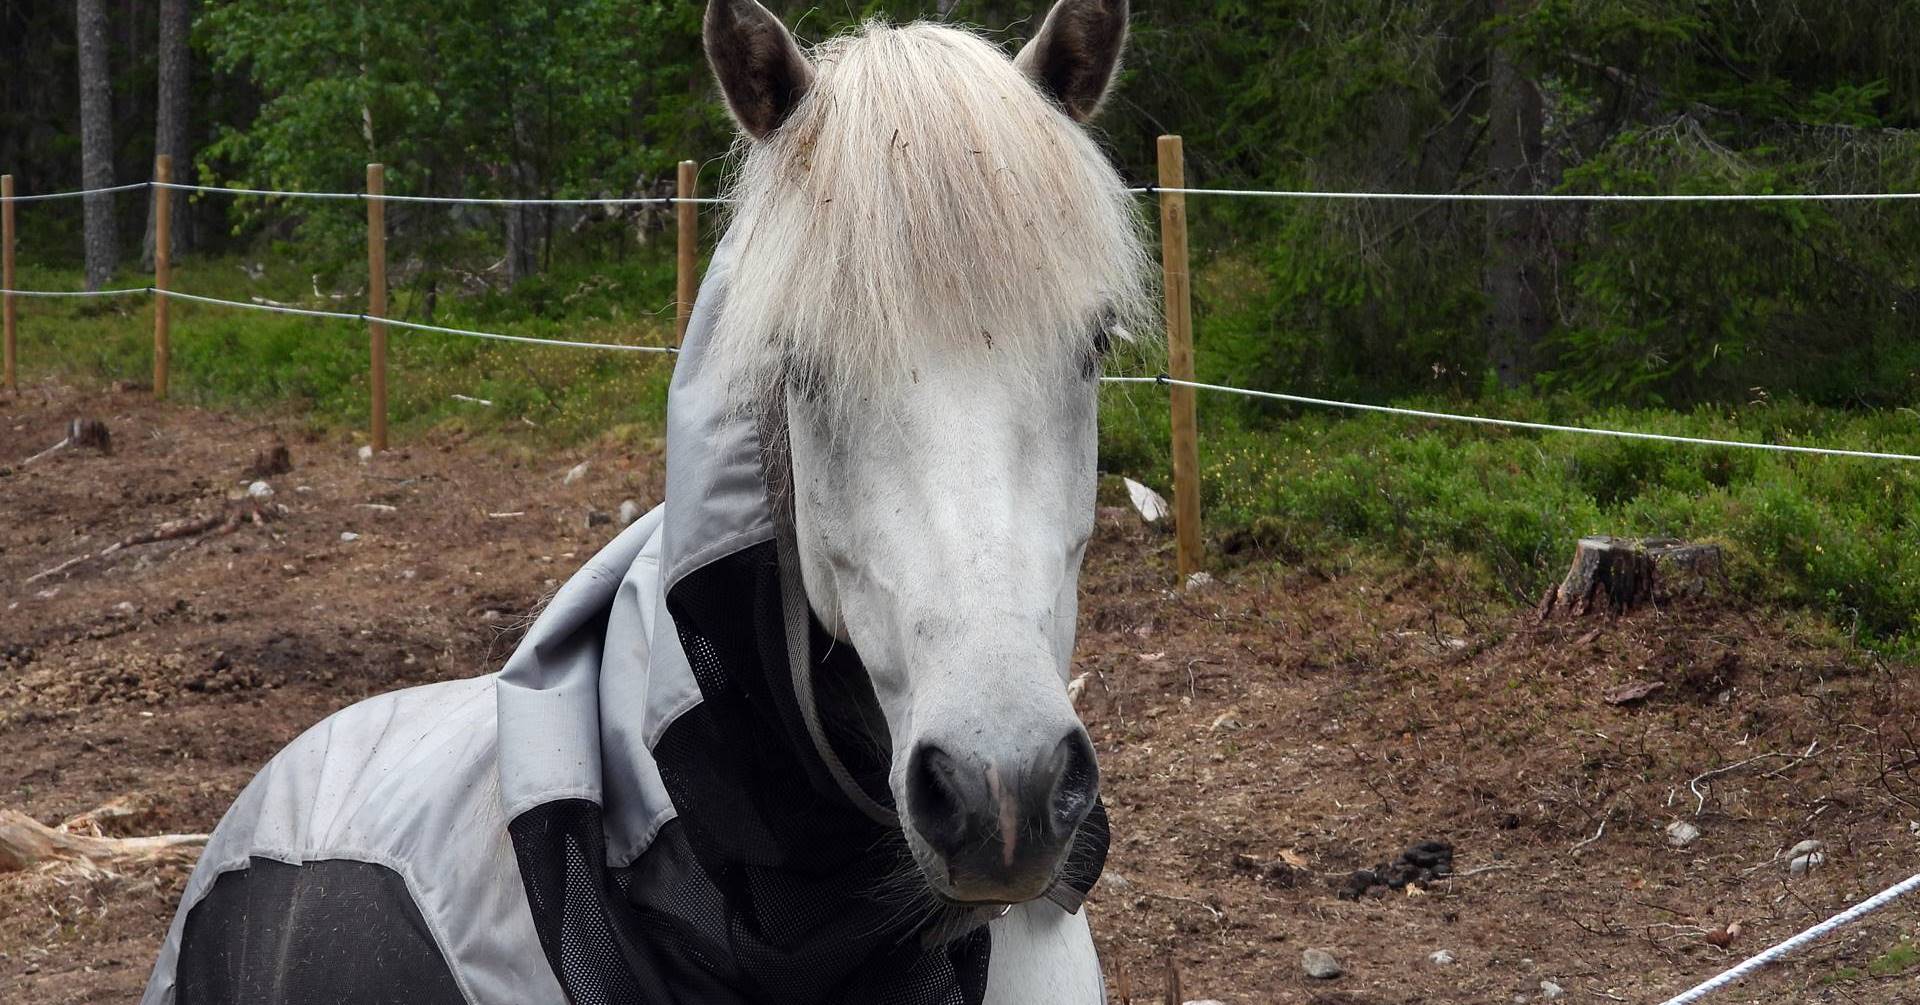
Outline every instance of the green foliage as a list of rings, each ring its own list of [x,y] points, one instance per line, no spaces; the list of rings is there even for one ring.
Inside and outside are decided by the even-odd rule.
[[[1756,594],[1825,611],[1872,643],[1907,646],[1920,637],[1920,465],[1775,454],[1557,434],[1543,436],[1400,418],[1295,414],[1282,424],[1248,417],[1213,397],[1202,400],[1201,464],[1205,521],[1217,547],[1242,561],[1263,558],[1299,563],[1337,562],[1356,552],[1415,562],[1464,557],[1479,564],[1488,586],[1519,603],[1531,602],[1564,571],[1574,540],[1587,535],[1668,536],[1724,542],[1730,550],[1733,576]],[[1846,412],[1796,404],[1726,410],[1584,409],[1576,399],[1514,397],[1481,404],[1502,417],[1716,438],[1920,453],[1920,432],[1910,412]],[[1103,413],[1103,469],[1166,487],[1164,390],[1150,386],[1109,388]]]

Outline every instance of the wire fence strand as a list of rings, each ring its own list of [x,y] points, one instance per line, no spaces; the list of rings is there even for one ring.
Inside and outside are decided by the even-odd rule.
[[[1687,194],[1575,193],[1480,193],[1462,192],[1434,193],[1186,188],[1164,187],[1150,185],[1130,189],[1134,194],[1150,195],[1169,193],[1203,196],[1321,200],[1452,202],[1585,203],[1739,203],[1901,201],[1920,200],[1920,193],[1709,193]]]
[[[1127,189],[1138,196],[1171,193],[1198,196],[1364,201],[1563,203],[1589,204],[1612,203],[1743,203],[1920,201],[1920,192],[1808,193],[1553,193],[1404,192],[1202,188],[1147,185]],[[381,195],[387,202],[456,205],[531,206],[700,205],[722,205],[732,201],[721,197],[635,196],[599,197],[531,198]],[[368,193],[269,189],[142,181],[108,187],[14,196],[4,201],[27,202],[73,198],[155,187],[199,194],[325,200],[366,200]]]
[[[104,297],[146,293],[151,291],[151,287],[128,288],[87,291],[57,291],[0,289],[0,295],[40,298],[71,298]]]
[[[563,206],[626,205],[718,204],[726,201],[718,198],[682,198],[677,196],[544,198],[506,198],[415,196],[383,194],[378,199],[386,202],[405,203],[504,206],[529,205]],[[363,192],[336,192],[264,189],[153,182],[154,187],[199,194],[333,200],[366,200],[375,197]]]
[[[475,338],[533,345],[643,353],[675,354],[679,351],[674,347],[576,341],[513,335],[433,325],[390,318],[382,318],[362,313],[333,311],[227,300],[170,290],[148,288],[150,292],[172,299],[291,315],[365,322],[378,321],[392,327]]]
[[[1350,402],[1175,379],[1163,376],[1149,377],[1114,376],[1102,378],[1108,383],[1177,385],[1196,389],[1306,405],[1529,430],[1720,447],[1818,455],[1902,461],[1920,461],[1920,455],[1729,440],[1545,423]]]
[[[98,188],[13,196],[0,199],[0,202],[19,203],[74,198],[136,190],[148,187],[152,183],[145,181]]]

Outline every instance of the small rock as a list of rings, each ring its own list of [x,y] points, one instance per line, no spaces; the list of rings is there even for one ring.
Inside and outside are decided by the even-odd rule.
[[[1309,977],[1322,980],[1331,980],[1339,977],[1345,972],[1332,953],[1324,949],[1310,948],[1303,951],[1301,959],[1302,968]]]
[[[362,445],[358,451],[358,458],[362,463],[370,462],[374,454],[373,448],[369,445]]]
[[[1824,850],[1824,842],[1817,840],[1809,839],[1801,842],[1792,847],[1786,854],[1787,858],[1792,859]]]
[[[1545,1000],[1553,1000],[1563,997],[1565,992],[1561,986],[1550,980],[1542,980],[1538,986]]]
[[[585,526],[589,529],[613,523],[613,516],[607,512],[595,510],[588,510],[585,517]]]
[[[1675,848],[1685,848],[1699,838],[1701,834],[1699,828],[1686,821],[1677,820],[1668,824],[1665,831],[1669,845]]]
[[[1244,722],[1238,718],[1238,710],[1230,708],[1219,715],[1213,720],[1210,729],[1214,732],[1224,732],[1238,730],[1246,728]]]
[[[617,516],[619,526],[624,527],[630,525],[642,515],[642,511],[639,505],[635,500],[627,499],[620,504]]]
[[[256,499],[265,499],[270,498],[274,495],[274,491],[270,484],[262,480],[256,480],[247,486],[247,496]]]
[[[1212,585],[1216,581],[1209,573],[1202,571],[1191,574],[1187,579],[1185,585],[1188,590],[1203,589]]]
[[[361,536],[357,533],[349,531],[341,533],[340,538],[342,542],[349,542],[357,541]]]
[[[590,468],[591,462],[583,461],[569,470],[563,480],[563,485],[571,485],[584,478]]]
[[[1824,852],[1814,851],[1791,858],[1789,865],[1789,874],[1796,877],[1803,876],[1823,865],[1825,861]]]
[[[1442,966],[1453,965],[1456,961],[1454,955],[1448,950],[1443,949],[1430,954],[1428,958],[1429,962],[1435,965]]]

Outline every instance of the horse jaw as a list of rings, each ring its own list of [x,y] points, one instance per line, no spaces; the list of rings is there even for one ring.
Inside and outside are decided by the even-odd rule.
[[[971,356],[923,360],[910,379],[847,404],[787,390],[797,542],[809,601],[822,624],[858,650],[888,724],[892,746],[892,787],[908,846],[933,892],[949,900],[1008,903],[1038,897],[1052,882],[1094,791],[1092,752],[1066,694],[1075,629],[1078,572],[1092,525],[1097,452],[1096,383],[1077,362],[1062,366],[1057,379],[1001,379]]]

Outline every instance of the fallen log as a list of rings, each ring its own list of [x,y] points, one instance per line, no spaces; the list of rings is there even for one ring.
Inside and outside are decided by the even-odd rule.
[[[0,810],[0,873],[53,868],[65,865],[88,866],[101,869],[150,864],[167,861],[192,861],[209,838],[204,834],[168,834],[144,837],[117,838],[78,833],[44,825],[26,814],[11,810]]]
[[[91,559],[105,558],[129,547],[209,534],[217,536],[233,532],[246,522],[262,525],[270,519],[268,511],[262,509],[256,501],[249,499],[236,508],[200,517],[184,518],[166,521],[150,530],[134,534],[95,553],[85,553],[28,577],[22,583],[26,585],[56,575]]]
[[[1723,550],[1715,544],[1693,544],[1669,538],[1629,539],[1601,536],[1580,539],[1568,572],[1561,582],[1548,588],[1539,605],[1538,614],[1543,622],[1557,611],[1573,616],[1584,616],[1602,604],[1616,616],[1646,603],[1700,595],[1722,574]]]

